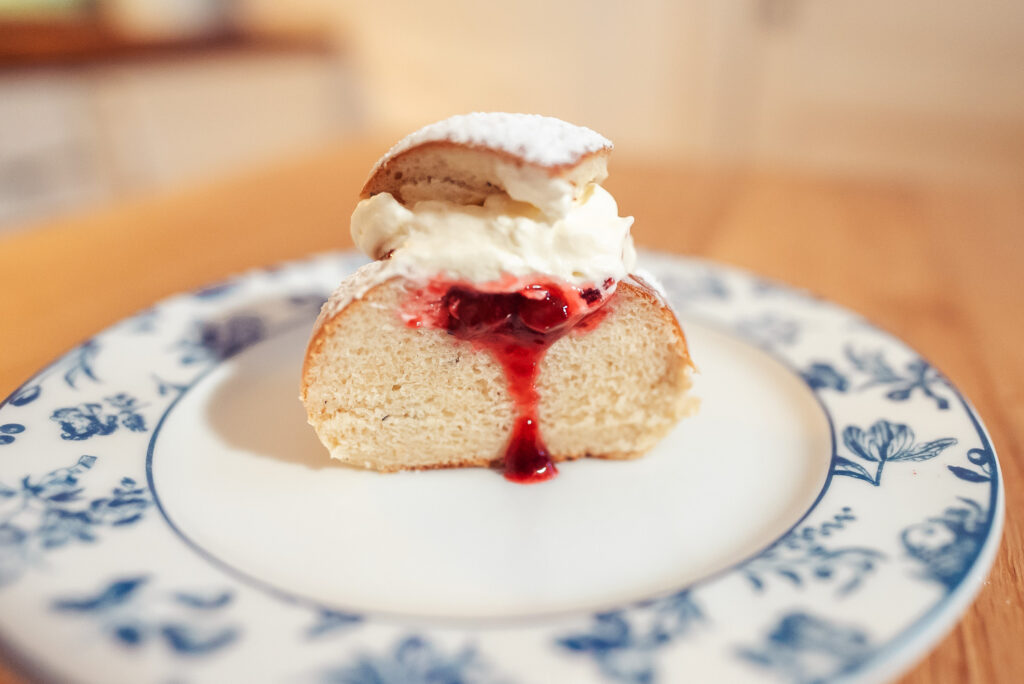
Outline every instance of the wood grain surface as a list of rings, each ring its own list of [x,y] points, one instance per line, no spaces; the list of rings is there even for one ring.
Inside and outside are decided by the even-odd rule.
[[[636,216],[634,234],[639,245],[715,259],[805,288],[862,313],[928,357],[972,400],[991,433],[1004,473],[1007,504],[1005,533],[995,568],[966,616],[930,655],[904,676],[905,684],[1012,682],[1024,671],[1024,552],[1021,448],[1024,440],[1024,356],[1018,348],[1024,338],[1024,185],[953,185],[832,178],[775,170],[745,170],[694,165],[641,163],[621,156],[613,160],[608,188],[618,198],[622,213]],[[90,335],[163,297],[254,267],[349,245],[348,218],[367,170],[386,143],[345,144],[239,177],[62,220],[0,238],[0,396],[6,396],[44,364]],[[23,681],[0,662],[0,684]]]

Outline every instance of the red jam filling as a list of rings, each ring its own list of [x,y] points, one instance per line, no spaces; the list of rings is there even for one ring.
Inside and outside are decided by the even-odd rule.
[[[517,417],[505,456],[505,477],[513,482],[530,483],[548,480],[558,473],[540,434],[538,416],[538,396],[535,384],[541,360],[549,346],[574,329],[583,332],[594,328],[604,313],[602,307],[615,292],[608,291],[613,283],[606,280],[603,291],[596,288],[579,288],[551,281],[503,282],[498,291],[480,290],[469,284],[435,279],[411,296],[403,307],[403,316],[409,326],[441,329],[490,353],[503,367],[509,392],[516,405]]]

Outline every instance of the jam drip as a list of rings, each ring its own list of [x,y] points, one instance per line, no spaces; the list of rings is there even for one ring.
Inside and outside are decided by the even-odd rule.
[[[539,432],[538,396],[535,384],[543,355],[552,344],[577,326],[583,331],[595,325],[610,295],[593,288],[580,289],[551,282],[534,282],[513,291],[489,292],[458,284],[434,282],[411,299],[417,314],[406,314],[409,325],[439,328],[490,353],[503,367],[509,392],[516,406],[517,417],[505,456],[505,478],[522,483],[540,482],[555,477],[557,470]]]

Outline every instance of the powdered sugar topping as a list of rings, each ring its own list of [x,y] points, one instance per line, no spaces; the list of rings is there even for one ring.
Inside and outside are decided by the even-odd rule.
[[[375,165],[373,172],[401,153],[426,143],[443,141],[497,150],[519,157],[528,163],[549,167],[574,164],[584,156],[602,149],[612,149],[612,142],[589,128],[574,125],[556,118],[533,114],[505,113],[494,112],[486,113],[477,112],[456,116],[428,125],[399,141]]]

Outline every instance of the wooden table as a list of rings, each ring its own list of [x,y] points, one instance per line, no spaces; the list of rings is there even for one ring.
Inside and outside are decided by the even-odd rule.
[[[963,621],[904,682],[1013,682],[1024,669],[1024,549],[1021,447],[1024,439],[1024,357],[1018,346],[1024,338],[1024,182],[977,186],[851,180],[773,171],[749,171],[680,164],[643,164],[619,157],[613,161],[608,187],[619,200],[623,213],[636,216],[634,234],[639,245],[714,258],[804,287],[864,314],[931,358],[973,401],[990,430],[1003,467],[1008,505],[1006,529],[995,569]],[[71,217],[0,239],[0,394],[7,395],[37,369],[84,338],[167,295],[252,267],[350,245],[348,218],[367,170],[385,143],[340,146],[267,169],[167,196],[136,201],[88,215]],[[0,684],[19,680],[0,670]]]

